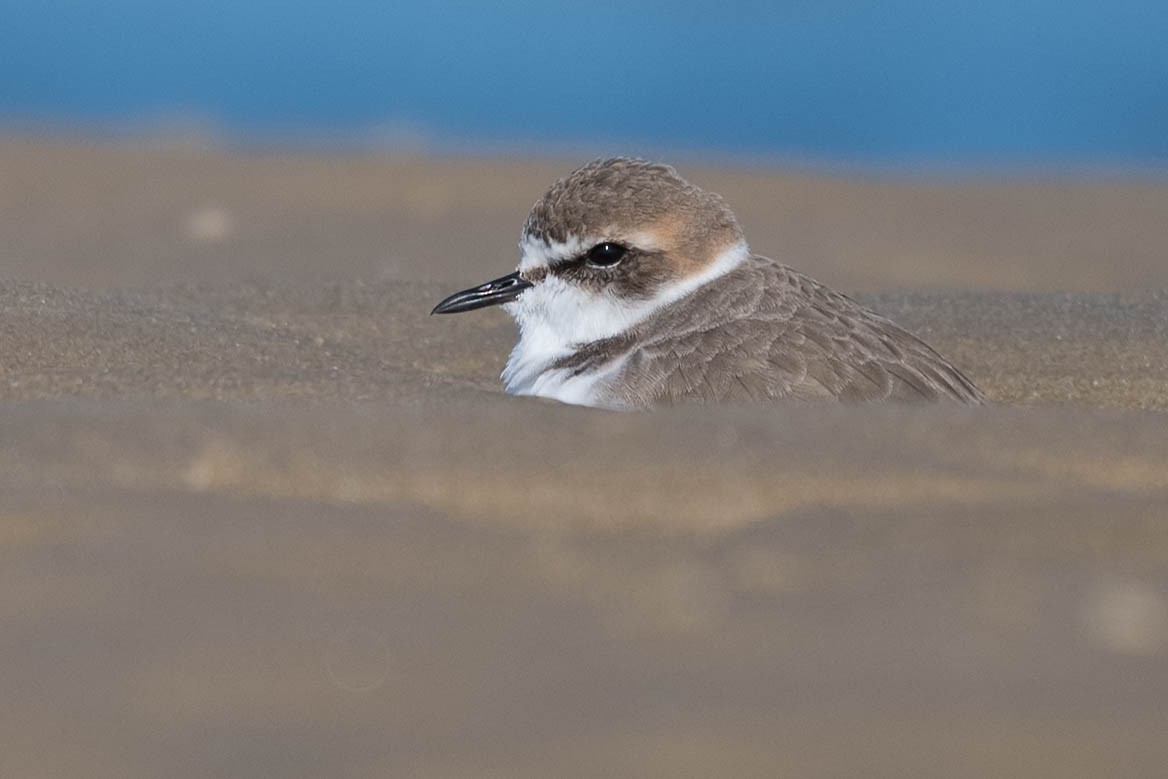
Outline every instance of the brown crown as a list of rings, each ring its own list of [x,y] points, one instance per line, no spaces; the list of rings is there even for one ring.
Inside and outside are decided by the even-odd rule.
[[[523,238],[562,243],[571,237],[621,240],[635,234],[651,234],[678,264],[702,265],[720,249],[743,240],[742,232],[734,215],[720,195],[706,191],[686,181],[670,166],[627,157],[614,157],[590,162],[555,182],[533,207],[524,225]]]

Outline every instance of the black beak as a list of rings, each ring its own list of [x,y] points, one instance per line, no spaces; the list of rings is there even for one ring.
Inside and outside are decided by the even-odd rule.
[[[444,299],[432,310],[431,314],[440,314],[459,313],[489,306],[505,303],[513,300],[526,290],[534,285],[521,278],[518,271],[500,278],[487,282],[476,287],[458,292]]]

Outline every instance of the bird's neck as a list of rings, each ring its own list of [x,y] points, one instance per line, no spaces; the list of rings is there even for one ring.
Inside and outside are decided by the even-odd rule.
[[[502,377],[508,391],[514,394],[541,394],[533,391],[545,371],[555,362],[571,354],[584,345],[616,336],[635,326],[660,309],[678,301],[699,288],[734,269],[750,255],[746,243],[738,243],[720,252],[715,259],[699,272],[662,287],[650,299],[631,301],[588,291],[550,275],[505,308],[517,322],[520,334],[519,340],[509,358]]]

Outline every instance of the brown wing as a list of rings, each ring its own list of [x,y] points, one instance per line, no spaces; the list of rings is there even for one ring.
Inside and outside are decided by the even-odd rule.
[[[785,398],[832,398],[856,402],[894,400],[916,401],[949,399],[969,403],[981,402],[982,395],[968,378],[918,338],[811,279],[771,259],[754,256],[738,268],[657,313],[629,332],[585,347],[560,365],[581,372],[597,369],[611,360],[624,357],[624,368],[610,389],[614,403],[639,407],[695,400],[732,402],[761,401]]]

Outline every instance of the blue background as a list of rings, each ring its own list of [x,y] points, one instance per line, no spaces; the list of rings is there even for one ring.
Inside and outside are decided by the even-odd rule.
[[[711,151],[873,163],[974,162],[1161,164],[1168,159],[1168,3],[1148,0],[871,0],[788,0],[784,2],[459,2],[398,3],[368,0],[298,3],[291,0],[32,0],[0,2],[0,120],[117,129],[176,116],[198,117],[239,138],[404,139],[421,135],[440,147],[571,145]]]

